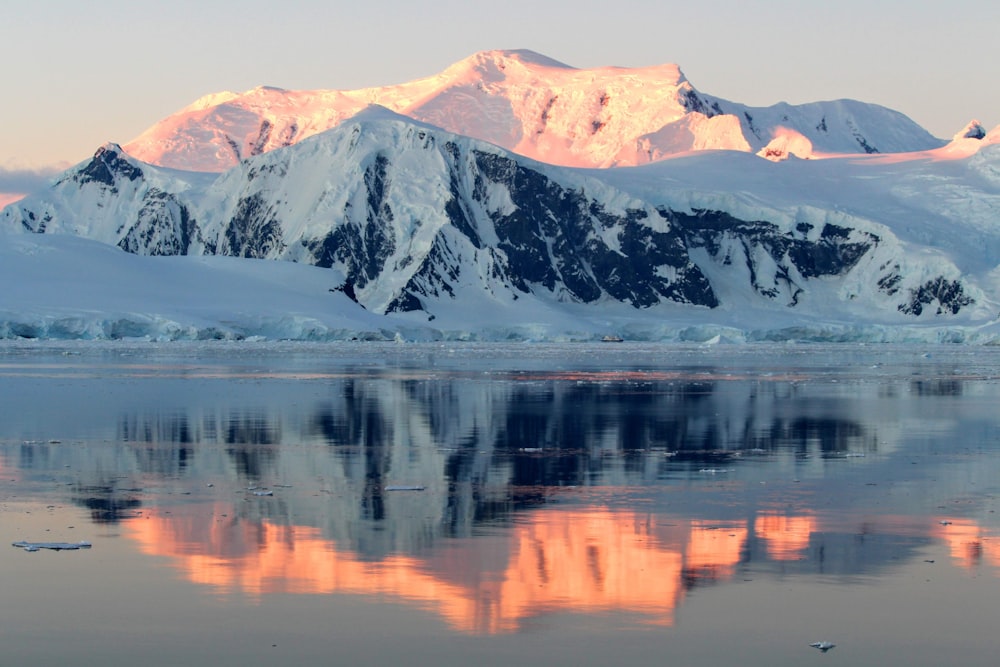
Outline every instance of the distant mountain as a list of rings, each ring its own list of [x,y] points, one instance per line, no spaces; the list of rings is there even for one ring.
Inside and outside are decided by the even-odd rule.
[[[680,328],[710,324],[744,337],[805,336],[809,328],[859,327],[869,332],[888,326],[973,327],[993,322],[998,304],[991,272],[1000,253],[1000,236],[993,221],[1000,199],[1000,148],[971,137],[902,163],[892,156],[772,163],[747,154],[705,153],[633,169],[577,170],[549,165],[373,107],[328,131],[288,147],[243,160],[238,166],[218,176],[159,168],[134,160],[113,143],[99,149],[93,158],[66,172],[53,187],[2,210],[0,226],[9,231],[76,234],[140,255],[213,255],[286,260],[333,269],[328,287],[374,313],[388,314],[445,336],[492,336],[542,321],[546,331],[581,332],[624,327],[643,337],[675,336]]]
[[[759,153],[772,159],[833,153],[893,153],[937,148],[944,144],[900,113],[879,106],[848,100],[754,108],[705,94],[695,89],[676,65],[630,68],[575,69],[538,54],[524,50],[479,52],[434,76],[398,85],[349,91],[290,91],[264,86],[242,93],[212,93],[166,118],[123,147],[127,153],[150,164],[188,170],[222,172],[248,157],[293,144],[338,125],[372,103],[461,135],[480,139],[539,161],[566,166],[599,167],[640,165],[692,150],[720,149]]]

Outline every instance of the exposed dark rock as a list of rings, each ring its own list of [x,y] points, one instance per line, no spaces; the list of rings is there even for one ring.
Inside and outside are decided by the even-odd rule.
[[[609,214],[599,202],[588,199],[582,192],[567,189],[538,172],[524,167],[509,157],[476,151],[474,155],[478,170],[475,193],[485,192],[484,180],[506,187],[515,205],[514,211],[490,214],[499,240],[498,249],[507,257],[512,273],[510,283],[523,292],[532,292],[535,286],[554,292],[561,285],[576,301],[593,302],[605,294],[642,308],[666,300],[714,307],[718,302],[706,278],[688,256],[681,237],[675,230],[659,233],[643,221],[649,214],[640,210],[627,212],[624,216]],[[618,249],[609,248],[598,231],[617,228]]]
[[[219,250],[219,254],[250,258],[264,258],[273,257],[285,248],[280,220],[276,217],[273,207],[273,203],[269,204],[260,192],[240,200],[235,213],[226,225],[221,240]]]
[[[423,305],[418,298],[408,291],[404,290],[388,305],[385,311],[386,313],[401,312],[407,312],[423,310]]]
[[[282,147],[286,147],[292,145],[296,140],[299,128],[297,124],[293,122],[293,123],[285,127],[279,135],[279,145]]]
[[[855,139],[856,139],[858,143],[867,154],[876,154],[881,152],[878,149],[870,144],[863,136],[859,135],[855,135]]]
[[[802,238],[814,228],[807,223],[798,223],[796,230],[801,236],[781,231],[776,224],[765,221],[746,221],[738,219],[725,212],[700,210],[689,214],[667,211],[661,212],[682,230],[687,248],[703,247],[714,257],[728,265],[735,259],[729,254],[720,257],[723,247],[740,249],[749,272],[753,289],[762,295],[773,299],[785,292],[792,305],[796,304],[803,287],[793,275],[792,270],[803,279],[846,274],[872,248],[881,241],[877,236],[869,233],[826,224],[816,240]],[[758,251],[763,251],[773,262],[776,269],[772,272],[766,271],[759,265]]]
[[[558,98],[558,96],[552,96],[547,103],[543,110],[540,117],[540,127],[536,134],[542,134],[544,131],[548,121],[549,114],[551,110]]]
[[[744,110],[744,117],[747,123],[748,128],[752,134],[757,137],[758,140],[762,140],[762,135],[758,128],[755,127],[753,116],[748,112]]]
[[[974,299],[965,294],[961,282],[957,280],[949,280],[940,276],[922,284],[919,288],[911,290],[911,297],[909,301],[899,305],[898,309],[904,313],[918,316],[922,314],[925,307],[937,303],[936,314],[957,314],[963,307],[974,303]]]
[[[40,234],[46,232],[48,223],[52,221],[52,215],[48,212],[41,215],[37,215],[32,211],[26,211],[26,214],[21,219],[21,226],[27,231]]]
[[[352,301],[364,307],[359,301],[352,281],[348,279],[339,287],[330,289],[331,292],[341,292]]]
[[[140,180],[143,176],[141,169],[131,164],[124,158],[118,148],[105,146],[97,150],[93,158],[87,165],[73,175],[72,179],[81,185],[89,183],[100,183],[110,188],[113,194],[117,194],[117,185],[120,179],[125,179],[131,181]]]
[[[687,111],[700,113],[709,118],[719,114],[716,110],[718,102],[711,106],[701,99],[694,89],[688,89],[682,95],[680,99],[681,103]]]
[[[236,161],[239,162],[242,160],[241,150],[237,142],[230,137],[231,136],[226,135],[225,138],[227,145],[230,149],[233,154]]]
[[[899,284],[903,277],[895,271],[884,275],[880,278],[877,284],[879,289],[890,296],[896,294],[899,290]]]
[[[155,255],[187,255],[194,241],[203,242],[197,222],[192,218],[187,207],[178,201],[174,195],[154,188],[147,193],[137,218],[118,243],[119,248],[134,254]]]
[[[302,243],[314,258],[314,264],[321,267],[342,266],[348,278],[356,288],[363,289],[369,282],[378,278],[386,268],[385,263],[395,250],[396,244],[391,223],[394,216],[388,201],[388,182],[387,169],[390,161],[380,154],[366,170],[363,178],[366,206],[360,219],[348,202],[340,220],[331,220],[331,232],[321,239],[303,239]]]
[[[252,145],[250,149],[250,155],[253,156],[261,154],[266,150],[270,137],[274,125],[269,120],[264,119],[261,123],[257,138]]]

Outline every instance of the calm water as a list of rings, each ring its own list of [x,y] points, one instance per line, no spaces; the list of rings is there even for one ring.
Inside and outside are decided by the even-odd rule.
[[[92,344],[0,346],[0,530],[5,541],[91,541],[91,550],[31,552],[1,544],[3,664],[200,665],[242,664],[431,665],[889,665],[996,664],[1000,590],[1000,349],[787,345],[700,348],[662,345]],[[823,639],[838,645],[826,654],[808,646]]]

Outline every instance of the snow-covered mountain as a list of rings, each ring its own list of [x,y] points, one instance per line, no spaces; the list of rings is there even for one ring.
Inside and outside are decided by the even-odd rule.
[[[382,325],[362,326],[364,332],[402,330],[424,337],[593,337],[611,330],[642,338],[697,337],[715,332],[738,337],[972,338],[974,329],[992,330],[999,295],[995,271],[1000,246],[995,217],[1000,207],[1000,151],[990,137],[961,137],[942,149],[916,154],[773,163],[749,154],[724,151],[697,154],[630,169],[582,170],[542,164],[480,141],[460,136],[372,107],[335,128],[296,144],[246,159],[222,175],[175,171],[138,162],[115,145],[103,146],[92,159],[66,172],[52,187],[3,210],[0,226],[8,232],[67,233],[87,237],[139,255],[214,255],[283,260],[332,269],[322,280],[326,291],[308,316],[324,323],[308,328],[310,337],[337,336],[359,325],[356,318],[388,314]],[[222,307],[242,335],[252,335],[251,319],[268,320],[268,314],[237,315]],[[336,321],[344,302],[354,307],[351,324],[338,328]],[[172,331],[226,330],[219,322],[208,328],[173,326]]]
[[[891,153],[936,148],[944,144],[900,113],[879,106],[848,100],[755,108],[701,93],[692,86],[677,65],[631,68],[575,69],[529,50],[479,52],[434,76],[394,86],[348,91],[291,91],[262,86],[241,94],[227,92],[208,95],[166,118],[123,147],[129,154],[148,163],[172,168],[220,172],[237,164],[240,160],[295,143],[334,127],[372,103],[461,135],[480,139],[539,161],[567,166],[596,167],[640,165],[692,150],[715,149],[746,151],[779,158],[834,153]]]

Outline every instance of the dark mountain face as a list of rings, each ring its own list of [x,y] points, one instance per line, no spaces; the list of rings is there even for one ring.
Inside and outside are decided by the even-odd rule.
[[[137,167],[124,158],[119,146],[111,144],[97,150],[91,161],[70,177],[81,186],[90,183],[94,183],[105,186],[117,194],[117,182],[122,179],[133,181],[142,179],[143,174],[141,168]]]
[[[674,230],[658,231],[644,222],[652,216],[641,208],[618,214],[610,213],[600,201],[589,198],[579,190],[569,189],[510,158],[474,150],[472,192],[462,192],[453,163],[450,181],[451,195],[446,211],[453,234],[440,234],[426,259],[390,309],[395,310],[423,309],[425,299],[453,293],[449,283],[459,278],[459,253],[486,254],[493,278],[523,294],[541,291],[563,295],[569,300],[590,304],[606,297],[642,308],[666,301],[714,307],[718,302],[705,276],[688,256],[681,234]],[[497,240],[494,247],[485,248],[470,208],[486,209],[485,191],[498,187],[505,189],[515,207],[509,212],[489,211],[488,216]],[[608,231],[620,246],[613,250],[604,239]]]
[[[392,133],[376,123],[331,131],[319,150],[308,142],[248,159],[209,186],[194,186],[175,173],[159,170],[129,158],[115,145],[104,146],[93,159],[68,173],[52,187],[52,197],[37,196],[5,210],[5,222],[32,232],[68,231],[110,242],[131,253],[146,255],[220,254],[246,258],[287,259],[340,270],[346,278],[341,288],[360,304],[379,313],[423,311],[433,318],[440,304],[467,295],[503,296],[511,302],[529,294],[564,302],[595,305],[614,301],[642,309],[666,303],[715,308],[721,305],[720,282],[760,306],[800,308],[814,285],[837,284],[865,264],[864,281],[848,298],[863,298],[896,315],[954,315],[976,302],[962,278],[922,270],[919,276],[909,275],[891,232],[876,225],[785,223],[763,219],[747,220],[722,210],[678,211],[623,194],[608,184],[575,171],[546,166],[464,138],[396,121]],[[411,198],[429,189],[441,195],[416,213]],[[310,189],[301,185],[317,172],[328,173],[325,187]],[[334,207],[319,206],[327,198],[341,202]]]
[[[758,294],[769,299],[783,298],[794,307],[805,288],[805,281],[812,278],[842,276],[849,272],[863,256],[880,242],[879,236],[866,232],[826,223],[816,238],[808,238],[814,227],[807,223],[799,223],[794,233],[783,232],[777,225],[766,221],[744,221],[720,211],[697,210],[690,214],[664,210],[660,213],[681,228],[687,248],[705,248],[712,257],[726,266],[741,261],[749,271],[749,287]],[[762,258],[767,260],[767,266],[763,266]]]
[[[152,187],[145,196],[140,210],[135,220],[118,243],[119,248],[134,254],[157,255],[165,256],[190,254],[193,242],[199,242],[204,246],[204,240],[196,222],[186,205],[174,195]],[[214,245],[210,245],[209,254],[214,254]]]
[[[565,301],[592,303],[608,298],[642,308],[666,301],[712,307],[719,303],[708,281],[688,255],[682,235],[650,206],[614,213],[598,198],[561,183],[513,157],[475,149],[465,150],[456,142],[427,140],[426,150],[440,150],[445,167],[431,180],[448,190],[441,214],[447,222],[436,229],[429,252],[393,261],[401,247],[413,242],[414,229],[405,238],[399,235],[391,189],[400,185],[400,171],[390,150],[378,151],[349,188],[356,192],[322,236],[291,240],[305,250],[309,263],[342,269],[360,304],[375,308],[365,291],[399,271],[409,276],[383,309],[387,312],[424,310],[432,314],[434,299],[455,297],[458,286],[476,282],[489,291],[506,290],[516,295],[545,293]],[[281,257],[290,243],[282,240],[279,207],[259,191],[239,199],[218,244],[220,254],[254,257]],[[490,206],[488,193],[502,191],[510,204],[502,210]]]

